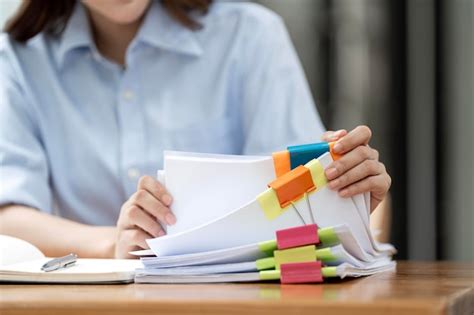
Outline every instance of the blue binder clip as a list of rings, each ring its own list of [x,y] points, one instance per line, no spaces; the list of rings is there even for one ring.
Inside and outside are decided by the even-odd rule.
[[[290,145],[287,149],[290,155],[290,159],[291,169],[293,169],[300,165],[304,165],[308,162],[320,156],[325,153],[330,151],[330,147],[329,143],[325,142],[317,143],[291,146]]]

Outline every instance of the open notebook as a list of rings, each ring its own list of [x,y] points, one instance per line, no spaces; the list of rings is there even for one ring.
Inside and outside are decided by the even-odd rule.
[[[31,244],[22,240],[8,236],[0,235],[0,282],[17,282],[40,283],[120,283],[133,282],[134,279],[135,269],[140,267],[141,263],[137,260],[113,259],[78,259],[76,263],[72,266],[54,271],[48,272],[41,271],[41,266],[51,259],[44,256],[40,250]]]

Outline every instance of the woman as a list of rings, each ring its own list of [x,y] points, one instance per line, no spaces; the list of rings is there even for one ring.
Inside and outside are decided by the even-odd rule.
[[[169,208],[173,199],[153,176],[162,163],[162,150],[168,149],[236,154],[260,154],[280,150],[290,144],[339,139],[334,149],[346,155],[326,171],[331,187],[345,197],[370,190],[372,198],[371,208],[375,209],[387,192],[391,182],[375,150],[368,147],[371,134],[369,127],[361,126],[348,133],[344,130],[325,133],[316,111],[302,70],[281,19],[273,13],[257,5],[240,3],[211,3],[206,0],[166,0],[161,2],[146,0],[85,0],[81,2],[68,1],[28,1],[9,23],[0,42],[0,176],[2,183],[0,194],[0,233],[13,235],[30,241],[51,257],[74,251],[81,257],[127,257],[130,250],[147,247],[144,239],[165,235],[161,225],[172,225],[177,221]]]

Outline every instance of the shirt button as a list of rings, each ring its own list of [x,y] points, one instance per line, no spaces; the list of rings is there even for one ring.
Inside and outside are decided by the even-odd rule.
[[[128,101],[132,100],[134,96],[134,95],[133,91],[129,90],[124,90],[123,93],[123,98]]]
[[[140,175],[140,171],[136,168],[130,168],[129,170],[128,168],[127,174],[130,180],[136,180]]]

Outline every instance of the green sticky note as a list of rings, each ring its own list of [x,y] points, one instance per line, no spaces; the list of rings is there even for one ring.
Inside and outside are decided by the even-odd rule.
[[[273,256],[273,251],[277,249],[277,244],[276,240],[271,240],[267,241],[258,243],[258,246],[260,251],[265,253],[269,256]]]
[[[259,259],[256,261],[256,265],[258,270],[272,269],[275,268],[276,263],[274,257],[270,257],[266,258]]]
[[[337,277],[337,267],[324,267],[320,270],[322,270],[322,273],[323,277],[327,278],[328,277]]]
[[[317,249],[316,252],[316,256],[318,260],[325,262],[337,261],[337,257],[333,255],[331,248],[328,247],[328,248]]]
[[[325,246],[329,246],[336,245],[340,243],[340,241],[333,227],[326,227],[318,229],[318,235],[321,242]]]
[[[279,280],[280,278],[280,270],[267,270],[259,272],[260,280]]]

